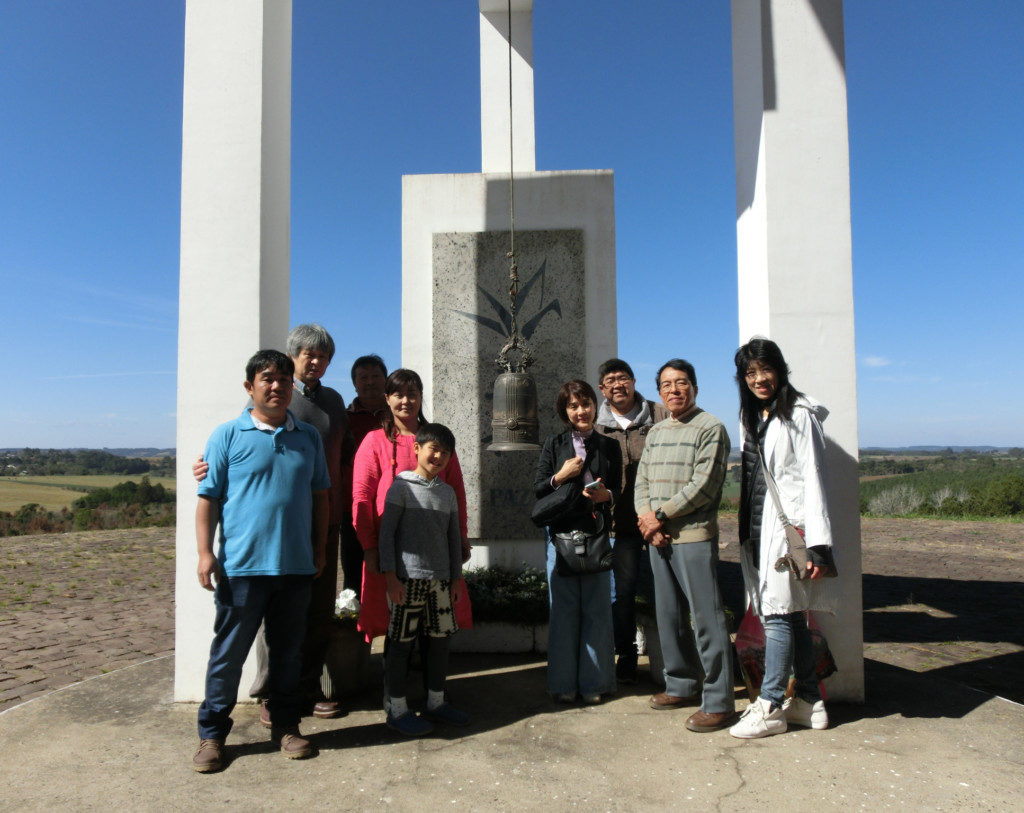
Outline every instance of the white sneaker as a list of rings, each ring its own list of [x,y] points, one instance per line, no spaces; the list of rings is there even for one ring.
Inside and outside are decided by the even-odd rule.
[[[823,701],[819,699],[812,704],[804,699],[795,696],[785,700],[783,708],[787,723],[817,730],[823,730],[827,728],[829,723],[827,712]]]
[[[751,703],[743,713],[738,722],[729,729],[729,734],[737,738],[746,739],[759,738],[786,732],[787,728],[786,718],[782,708],[777,708],[770,712],[770,701],[758,696],[758,699]]]

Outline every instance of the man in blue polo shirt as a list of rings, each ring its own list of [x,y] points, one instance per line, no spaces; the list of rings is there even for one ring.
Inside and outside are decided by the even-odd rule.
[[[206,680],[205,697],[198,714],[199,748],[192,759],[195,771],[212,772],[222,768],[224,742],[229,731],[243,665],[262,621],[265,625],[269,656],[271,737],[287,758],[311,757],[313,746],[299,733],[301,650],[313,577],[324,568],[327,537],[329,479],[322,440],[314,426],[295,420],[288,408],[292,393],[293,361],[279,351],[260,350],[247,362],[245,388],[254,403],[235,420],[217,427],[203,452],[210,470],[199,488],[196,525],[199,560],[197,572],[201,586],[215,592],[216,616]],[[219,521],[221,529],[219,551],[215,557],[212,540]]]

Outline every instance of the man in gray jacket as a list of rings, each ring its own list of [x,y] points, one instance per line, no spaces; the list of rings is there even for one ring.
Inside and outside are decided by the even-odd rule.
[[[637,516],[634,506],[634,487],[637,470],[648,430],[656,423],[668,417],[669,413],[662,405],[645,399],[635,389],[635,377],[629,363],[613,357],[600,365],[598,372],[599,389],[605,400],[601,403],[595,425],[598,431],[614,439],[619,443],[622,455],[622,495],[613,508],[613,624],[616,654],[616,677],[619,683],[634,684],[637,680],[635,598],[638,592],[654,605],[653,579],[645,542],[637,526]]]

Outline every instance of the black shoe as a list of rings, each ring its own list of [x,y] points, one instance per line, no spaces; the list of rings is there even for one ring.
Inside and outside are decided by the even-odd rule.
[[[637,683],[637,660],[636,656],[623,655],[618,658],[616,665],[616,678],[619,683],[624,684],[632,685]]]

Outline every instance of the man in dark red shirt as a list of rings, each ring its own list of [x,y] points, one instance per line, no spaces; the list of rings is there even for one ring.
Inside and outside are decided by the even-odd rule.
[[[381,427],[387,408],[384,389],[387,374],[386,365],[380,356],[373,354],[362,356],[356,359],[351,369],[351,377],[357,396],[347,408],[349,430],[355,442],[356,449],[368,433]],[[363,551],[355,532],[352,519],[352,454],[343,472],[345,516],[341,528],[341,563],[343,574],[343,588],[353,590],[358,596],[361,592],[361,580]]]

